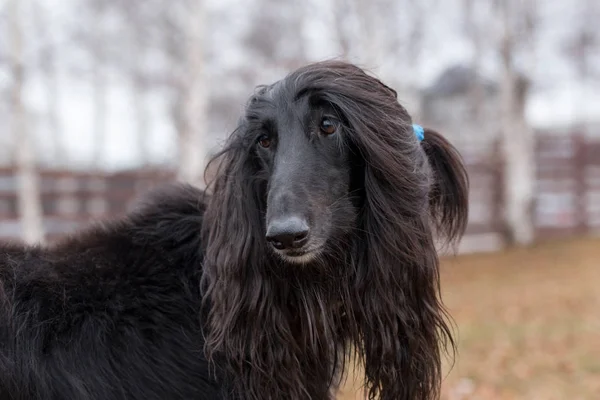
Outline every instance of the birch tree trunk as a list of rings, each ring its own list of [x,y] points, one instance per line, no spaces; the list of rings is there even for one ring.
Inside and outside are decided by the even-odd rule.
[[[485,101],[484,94],[484,89],[482,81],[479,77],[481,74],[481,67],[483,56],[483,34],[479,26],[477,17],[475,14],[475,0],[463,0],[464,13],[465,19],[465,28],[466,34],[473,47],[473,54],[471,62],[471,67],[476,78],[471,83],[469,89],[469,95],[470,105],[472,112],[471,117],[474,122],[480,124],[484,124],[487,122],[481,120],[482,116],[481,107]]]
[[[34,22],[38,31],[37,33],[38,39],[42,44],[39,65],[44,76],[44,80],[47,109],[47,116],[52,146],[52,162],[59,165],[64,165],[68,163],[68,154],[65,148],[62,127],[59,114],[60,95],[56,57],[57,47],[55,41],[55,37],[44,7],[40,0],[34,2],[33,12]]]
[[[13,78],[13,83],[11,95],[13,122],[12,126],[13,134],[16,140],[16,164],[18,184],[18,210],[21,223],[23,240],[30,244],[43,242],[44,236],[43,219],[40,192],[35,159],[35,153],[29,131],[27,127],[25,111],[22,99],[22,93],[24,82],[23,47],[20,7],[22,0],[9,0],[8,9],[9,13],[10,33],[11,63]]]
[[[206,154],[206,135],[208,126],[207,115],[208,88],[204,63],[205,41],[205,24],[206,20],[203,0],[191,0],[187,23],[188,42],[186,52],[187,61],[185,78],[180,84],[184,95],[183,108],[183,125],[179,133],[179,152],[180,156],[178,172],[178,179],[182,181],[203,187],[203,170]]]
[[[95,28],[92,34],[91,48],[93,60],[92,75],[93,105],[92,129],[94,142],[92,161],[94,167],[98,168],[102,167],[104,149],[106,141],[107,98],[107,81],[105,73],[106,59],[106,50],[103,42],[104,22],[104,10],[100,8],[95,17]]]
[[[147,100],[147,89],[148,81],[147,81],[144,67],[146,48],[146,44],[144,39],[144,35],[140,27],[136,27],[134,34],[134,40],[132,52],[133,57],[132,61],[133,101],[136,117],[137,141],[140,160],[142,166],[147,166],[150,162],[149,140],[150,132],[149,116]]]
[[[500,42],[500,48],[502,63],[501,98],[502,122],[502,145],[504,164],[504,185],[505,191],[504,195],[505,217],[508,230],[508,241],[520,245],[530,244],[534,238],[534,230],[532,214],[533,193],[535,182],[535,177],[533,131],[528,125],[524,115],[525,99],[526,92],[520,90],[521,81],[514,64],[514,53],[515,39],[512,33],[511,24],[511,19],[514,15],[510,0],[503,0],[500,4],[501,9],[502,31]]]
[[[48,118],[53,145],[53,161],[58,164],[63,166],[68,164],[68,153],[65,149],[62,127],[59,114],[59,104],[60,94],[57,71],[54,54],[49,54],[44,70],[45,73],[46,93],[48,109]],[[49,50],[53,52],[55,50]]]

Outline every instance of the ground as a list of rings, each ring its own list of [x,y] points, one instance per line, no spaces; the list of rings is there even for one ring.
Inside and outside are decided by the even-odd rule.
[[[463,256],[443,261],[442,278],[443,299],[455,321],[458,344],[458,352],[454,366],[446,365],[441,400],[600,400],[600,240],[587,239],[551,243],[495,254]],[[355,388],[349,383],[339,398],[345,400],[364,398],[353,394]]]

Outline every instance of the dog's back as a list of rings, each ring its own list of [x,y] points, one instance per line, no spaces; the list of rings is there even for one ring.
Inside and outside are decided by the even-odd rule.
[[[0,245],[0,399],[27,400],[40,399],[207,399],[222,398],[203,354],[203,337],[201,327],[200,292],[201,256],[200,229],[204,212],[203,193],[188,186],[172,186],[155,193],[135,212],[122,219],[93,227],[48,248],[25,247],[17,245]]]

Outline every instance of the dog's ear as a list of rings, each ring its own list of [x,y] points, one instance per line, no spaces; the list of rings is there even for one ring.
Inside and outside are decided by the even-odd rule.
[[[439,239],[443,240],[448,244],[454,244],[459,241],[463,234],[467,225],[469,205],[468,201],[469,185],[468,175],[459,152],[448,140],[434,130],[425,129],[422,145],[432,170],[433,178],[433,185],[429,197],[430,211]]]
[[[209,187],[210,194],[202,228],[202,237],[205,248],[202,285],[206,301],[210,302],[209,329],[210,334],[206,340],[207,357],[220,353],[234,361],[243,356],[237,349],[226,348],[231,344],[225,340],[233,335],[228,334],[239,321],[245,319],[247,310],[242,307],[244,296],[244,285],[256,279],[259,273],[256,268],[264,264],[264,225],[263,221],[265,182],[259,181],[255,174],[257,161],[244,136],[243,125],[231,136],[228,144],[223,151],[216,156],[207,168],[211,168],[214,178]]]
[[[439,296],[439,274],[433,227],[429,216],[429,202],[433,179],[429,162],[409,123],[403,118],[406,114],[399,105],[394,109],[381,112],[374,109],[363,112],[362,120],[369,120],[358,124],[353,116],[357,145],[364,160],[364,185],[359,244],[358,255],[363,258],[358,269],[356,308],[359,312],[355,314],[361,334],[358,342],[363,344],[361,352],[371,397],[425,400],[435,398],[439,391],[441,379],[441,349],[445,343],[452,343],[451,334]]]
[[[226,265],[243,269],[244,261],[252,258],[251,251],[259,248],[258,243],[264,235],[263,218],[261,212],[264,208],[264,188],[265,182],[260,182],[256,176],[257,162],[255,154],[249,149],[250,145],[245,138],[245,126],[243,122],[230,137],[227,146],[209,162],[206,168],[205,176],[209,174],[212,178],[209,182],[207,190],[210,194],[203,229],[203,237],[206,243],[210,243],[206,251],[207,263],[222,268]],[[227,251],[221,251],[222,246],[227,246]]]

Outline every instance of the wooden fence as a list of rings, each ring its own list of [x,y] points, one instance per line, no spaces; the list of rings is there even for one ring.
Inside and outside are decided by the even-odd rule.
[[[600,232],[600,140],[593,140],[577,134],[555,136],[539,135],[536,144],[536,159],[537,177],[535,195],[532,210],[537,240],[575,235],[596,234]],[[49,240],[69,232],[91,221],[123,214],[135,199],[151,187],[174,179],[172,171],[142,170],[110,174],[44,170],[40,172],[41,193],[44,216],[44,224]],[[502,170],[497,151],[491,150],[487,152],[464,152],[471,183],[470,202],[470,219],[466,234],[459,251],[464,252],[493,250],[503,247],[504,233],[502,213]],[[17,181],[13,169],[0,169],[0,238],[18,238],[20,234],[16,195]]]
[[[49,240],[69,232],[92,221],[114,217],[125,212],[134,200],[152,187],[171,180],[175,177],[171,171],[151,170],[139,170],[110,174],[105,173],[41,170],[39,176],[45,231]],[[13,168],[0,169],[0,238],[20,238],[21,229],[18,217],[17,187],[18,181]]]
[[[600,140],[588,138],[581,134],[570,135],[540,135],[536,138],[535,153],[536,179],[532,211],[536,241],[542,241],[552,238],[580,235],[593,235],[600,232]],[[505,230],[503,222],[503,191],[502,162],[496,150],[478,156],[466,158],[471,185],[470,202],[470,220],[460,251],[465,252],[497,249],[503,247]]]

